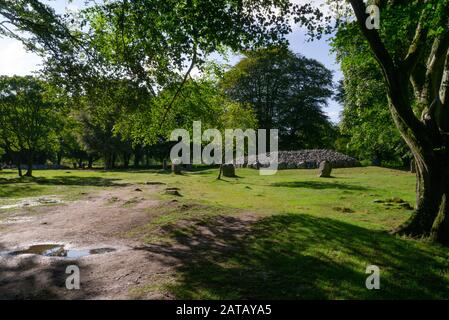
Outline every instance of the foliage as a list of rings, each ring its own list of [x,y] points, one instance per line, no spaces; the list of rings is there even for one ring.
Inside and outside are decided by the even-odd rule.
[[[13,76],[15,77],[0,76],[0,130],[2,147],[17,159],[19,165],[23,160],[29,166],[27,175],[31,175],[34,155],[38,152],[51,151],[56,149],[58,144],[57,135],[57,131],[60,125],[61,121],[59,110],[60,106],[45,83],[31,76],[23,77]]]
[[[321,109],[327,105],[327,100],[332,94],[332,73],[318,62],[293,53],[288,50],[280,48],[274,48],[245,53],[245,57],[237,65],[226,72],[221,85],[226,95],[235,101],[250,106],[256,115],[260,128],[270,129],[275,128],[280,130],[280,149],[295,149],[321,147],[329,147],[332,143],[329,134],[333,129],[327,117]]]
[[[415,237],[426,237],[444,244],[449,244],[449,185],[447,184],[449,148],[449,87],[447,83],[449,75],[449,0],[409,1],[375,1],[382,13],[382,20],[379,29],[368,28],[365,22],[367,18],[366,5],[362,0],[349,0],[364,40],[378,63],[385,82],[391,115],[398,130],[414,156],[417,175],[417,200],[416,211],[405,224],[395,230],[396,233]],[[343,22],[343,28],[354,23],[351,19]]]
[[[360,31],[355,24],[350,24],[340,28],[331,41],[333,48],[337,55],[337,59],[340,63],[345,78],[339,85],[338,99],[344,106],[340,127],[341,133],[349,139],[341,150],[362,159],[374,160],[379,163],[388,161],[403,165],[410,156],[409,151],[394,124],[388,106],[387,89],[382,78],[382,74]]]

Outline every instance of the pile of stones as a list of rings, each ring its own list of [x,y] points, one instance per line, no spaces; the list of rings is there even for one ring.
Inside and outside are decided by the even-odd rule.
[[[360,166],[359,160],[332,150],[318,149],[313,149],[309,150],[287,151],[278,151],[278,169],[317,169],[323,161],[329,162],[333,168],[343,168],[356,167]],[[268,163],[256,163],[258,162],[248,163],[245,161],[244,167],[258,168],[263,167],[268,167]]]

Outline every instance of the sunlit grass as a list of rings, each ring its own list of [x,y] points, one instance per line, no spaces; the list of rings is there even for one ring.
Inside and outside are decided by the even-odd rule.
[[[415,176],[407,172],[373,167],[363,168],[335,169],[330,179],[317,178],[317,170],[284,170],[273,176],[260,176],[256,170],[237,169],[238,178],[216,179],[217,169],[207,169],[176,175],[156,170],[100,171],[63,170],[57,171],[35,171],[35,179],[17,179],[16,173],[8,170],[0,172],[0,201],[43,195],[59,195],[67,199],[76,199],[85,194],[132,184],[139,184],[141,188],[149,187],[148,183],[162,183],[151,197],[162,201],[160,206],[148,208],[151,218],[148,223],[138,227],[124,236],[138,238],[146,245],[181,260],[181,266],[169,277],[134,289],[133,294],[138,297],[153,292],[169,292],[173,297],[190,299],[281,298],[357,299],[368,298],[447,298],[449,294],[449,250],[434,244],[389,235],[387,232],[407,219],[412,211],[395,203],[385,203],[387,199],[397,198],[413,206],[415,199]],[[381,290],[368,291],[365,287],[366,267],[372,264],[381,267]],[[164,187],[178,187],[181,196],[164,195]],[[250,223],[240,218],[248,213],[259,218]],[[206,236],[199,231],[205,228],[209,230]],[[186,248],[184,253],[178,248]]]

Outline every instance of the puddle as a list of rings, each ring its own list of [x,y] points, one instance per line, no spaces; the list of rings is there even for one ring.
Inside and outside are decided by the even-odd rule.
[[[83,250],[75,249],[65,249],[63,245],[53,244],[44,244],[42,245],[34,245],[24,250],[4,252],[0,253],[0,256],[15,256],[25,254],[33,254],[45,256],[50,257],[57,257],[70,258],[74,259],[97,254],[102,254],[112,252],[117,250],[113,248],[100,248]]]
[[[31,207],[43,205],[64,203],[59,199],[51,197],[40,197],[38,198],[30,198],[21,200],[16,203],[12,204],[4,205],[0,206],[0,209],[9,209],[16,208]]]

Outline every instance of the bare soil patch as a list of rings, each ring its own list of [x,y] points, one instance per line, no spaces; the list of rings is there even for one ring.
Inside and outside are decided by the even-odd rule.
[[[32,254],[26,254],[14,256],[0,257],[0,298],[4,299],[27,298],[58,298],[62,299],[79,298],[127,298],[129,288],[143,281],[154,272],[163,272],[157,264],[149,262],[148,254],[132,249],[139,244],[136,240],[123,237],[125,233],[135,227],[148,222],[152,215],[152,209],[159,205],[159,201],[149,199],[148,195],[156,191],[154,187],[140,187],[143,192],[135,192],[136,187],[110,188],[96,194],[87,194],[85,199],[61,205],[33,207],[33,215],[29,216],[25,209],[15,213],[9,218],[4,219],[0,236],[0,251],[20,250],[32,245],[54,243],[64,245],[66,249],[75,248],[88,249],[105,247],[117,249],[113,252],[88,256],[76,259],[70,259],[58,257],[48,257]],[[81,290],[68,291],[65,287],[65,267],[73,264],[78,265],[81,273]]]
[[[53,256],[51,257],[33,254],[20,254],[12,256],[0,255],[0,299],[121,299],[136,298],[135,289],[155,285],[171,277],[183,261],[171,252],[166,252],[144,245],[138,237],[130,238],[126,233],[148,223],[159,214],[162,205],[177,206],[177,202],[164,202],[152,199],[151,194],[162,191],[163,186],[152,185],[138,186],[110,187],[98,193],[85,194],[83,200],[48,206],[43,205],[33,208],[33,214],[29,215],[26,208],[22,208],[0,223],[2,230],[0,234],[0,252],[20,251],[34,245],[49,244],[59,244],[66,249],[88,250],[100,248],[111,248],[115,251],[75,258]],[[81,290],[67,290],[64,283],[68,276],[65,272],[68,265],[76,265],[80,268],[81,278]],[[213,241],[211,231],[199,222],[191,222],[179,221],[181,227],[184,223],[195,224],[203,238],[196,236],[192,242]],[[164,291],[152,291],[139,295],[138,298],[164,299],[174,298]],[[245,228],[245,224],[237,224],[233,221],[229,221],[228,232],[235,233]],[[171,248],[183,255],[185,248],[178,245]],[[247,221],[254,220],[250,216]]]

